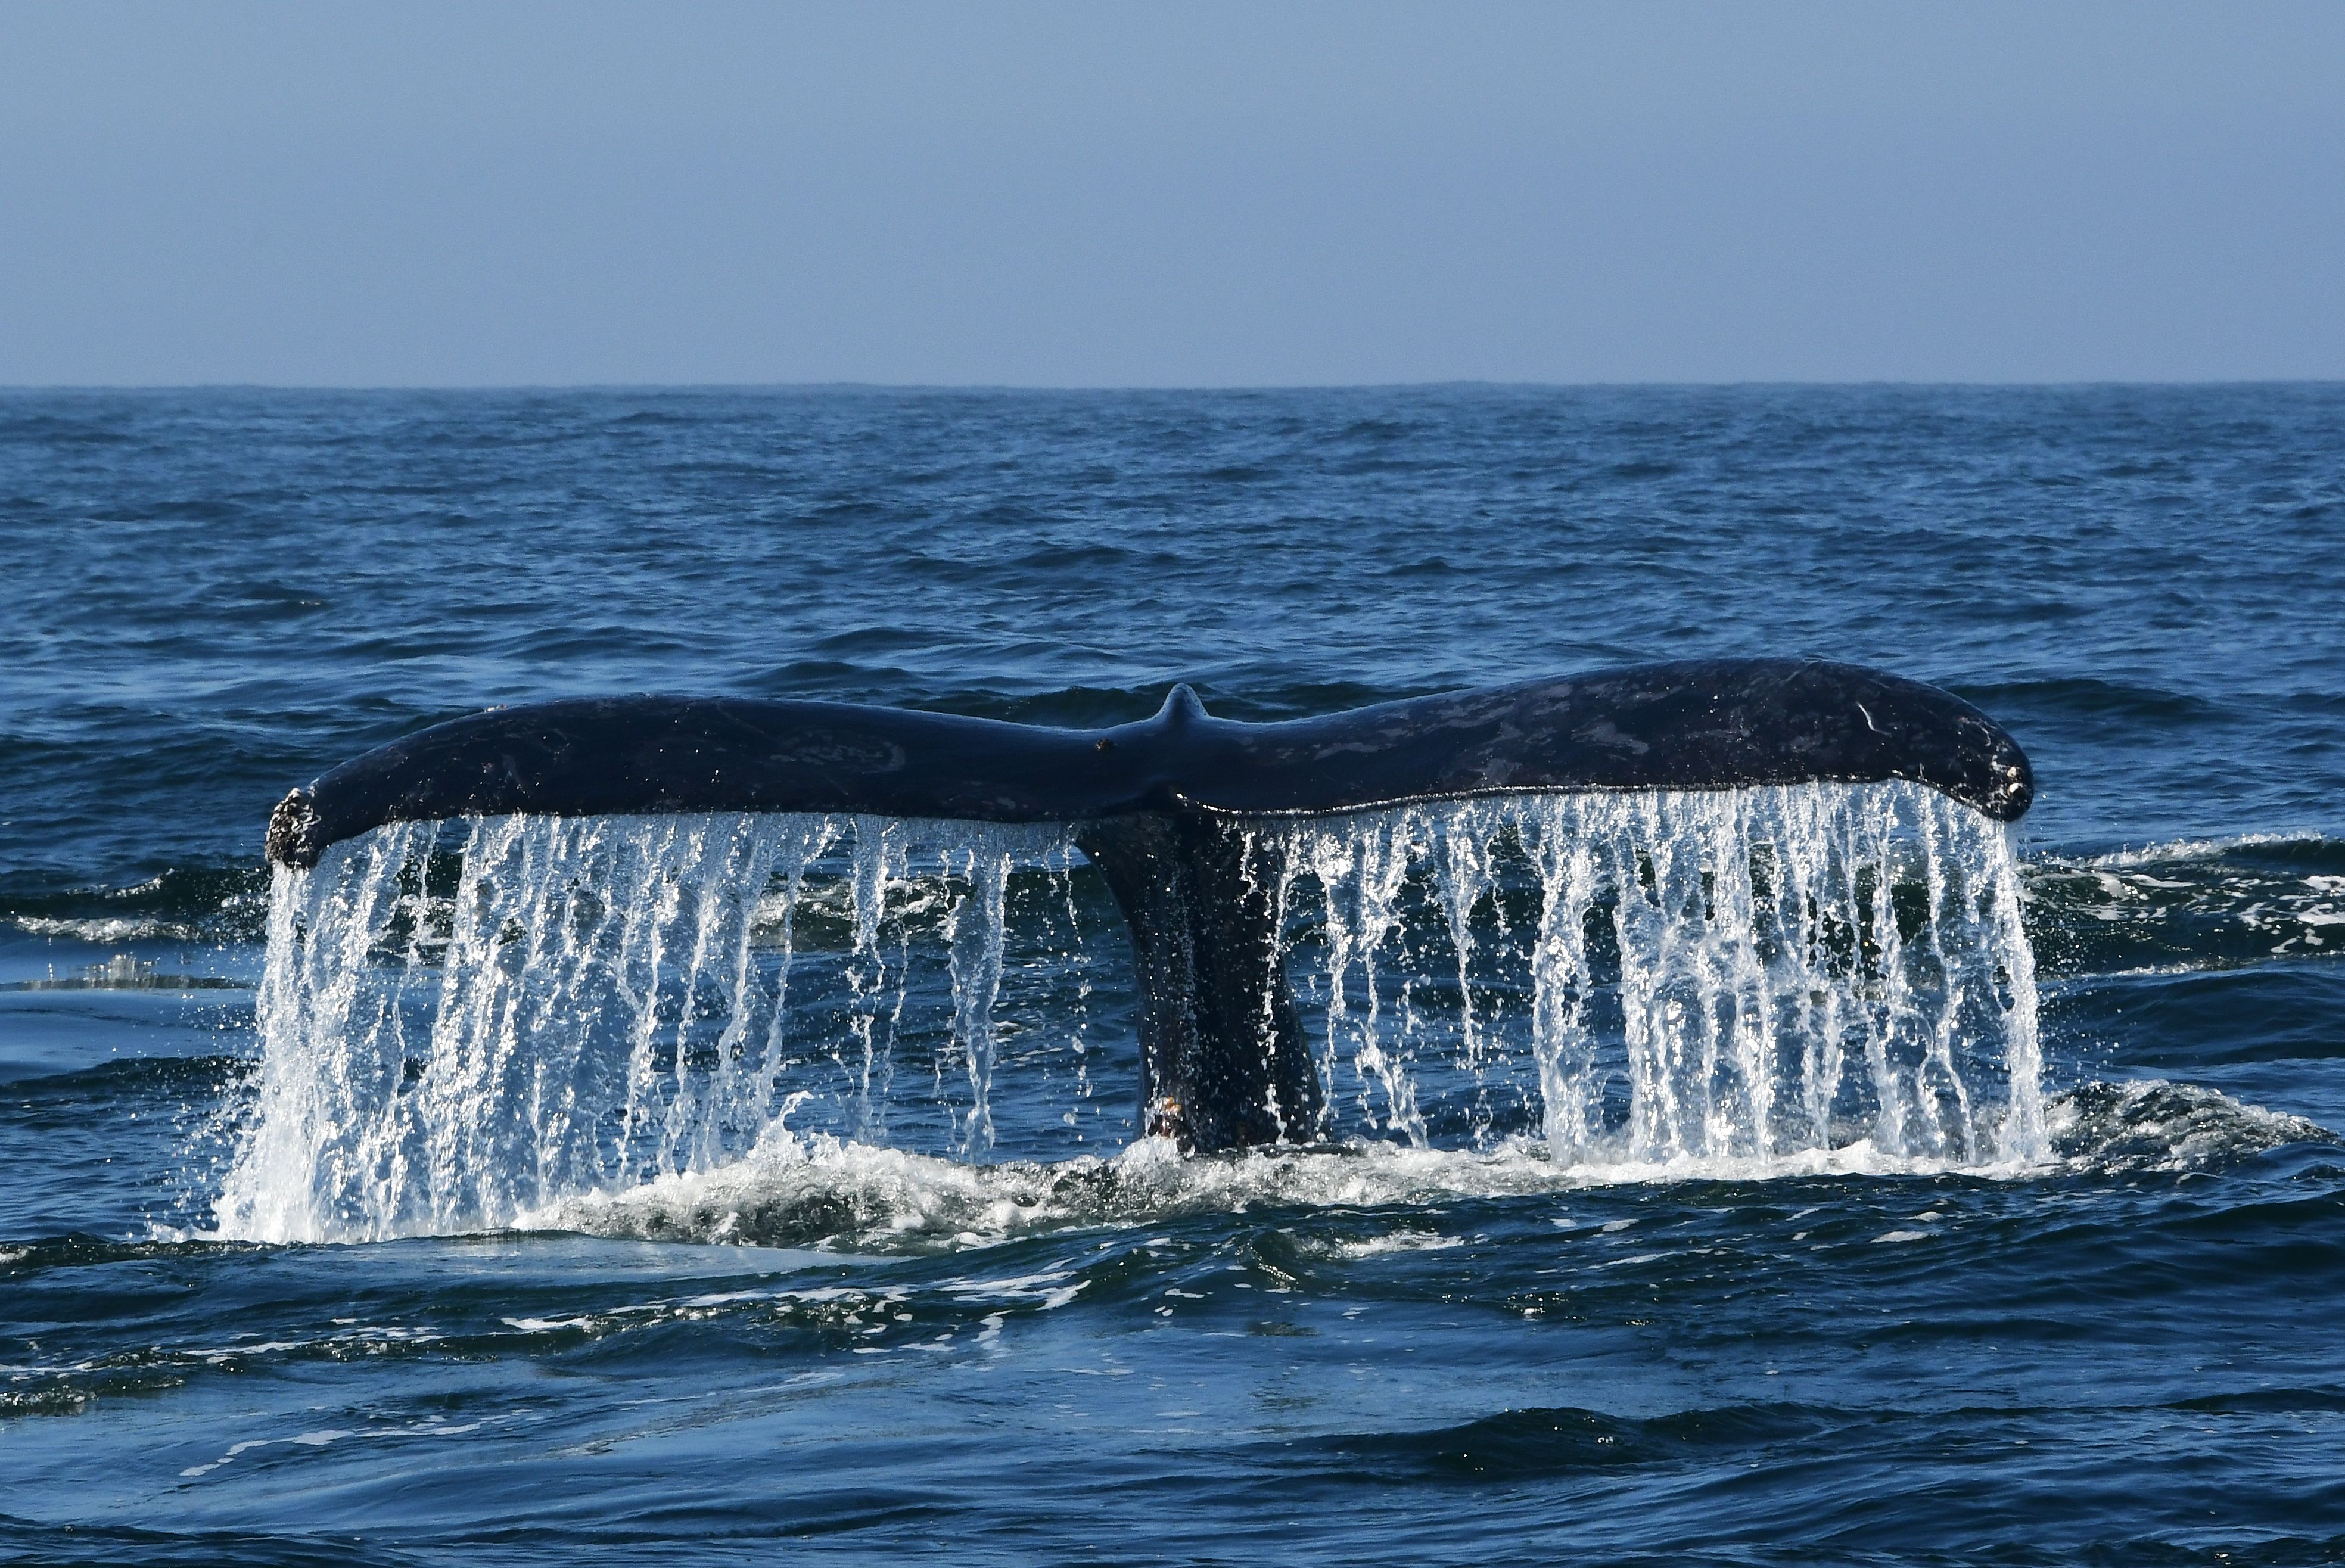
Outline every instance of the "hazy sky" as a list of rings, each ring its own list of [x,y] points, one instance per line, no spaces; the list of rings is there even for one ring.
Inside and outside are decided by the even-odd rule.
[[[860,381],[1075,385],[1789,379],[2062,380],[2345,377],[2345,3],[1376,5],[462,5],[0,4],[0,383],[402,384]]]

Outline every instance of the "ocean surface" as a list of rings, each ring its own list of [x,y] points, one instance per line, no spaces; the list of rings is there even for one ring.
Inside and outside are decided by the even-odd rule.
[[[2345,388],[1424,389],[1202,393],[0,391],[0,1561],[146,1563],[869,1561],[2301,1563],[2345,1554]],[[1136,1020],[1124,936],[1098,878],[1062,838],[838,819],[463,823],[372,835],[304,877],[262,866],[261,830],[289,787],[414,728],[492,704],[628,691],[821,697],[1081,726],[1146,717],[1183,680],[1220,715],[1257,720],[1659,658],[1813,654],[1941,683],[2000,720],[2035,759],[2039,804],[2008,835],[1921,791],[1832,787],[1338,821],[1295,843],[1292,973],[1331,1094],[1327,1138],[1308,1149],[1191,1159],[1138,1134]]]

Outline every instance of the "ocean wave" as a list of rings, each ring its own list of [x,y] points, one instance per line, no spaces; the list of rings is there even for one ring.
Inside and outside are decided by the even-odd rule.
[[[2208,1087],[2147,1078],[2131,1082],[2086,1084],[2055,1098],[2047,1106],[2046,1125],[2056,1156],[2072,1168],[2106,1172],[2178,1172],[2212,1168],[2292,1144],[2345,1142],[2334,1132],[2309,1119],[2242,1102]]]
[[[96,946],[117,946],[144,942],[234,943],[259,941],[265,929],[269,885],[266,871],[255,865],[239,864],[172,868],[132,885],[113,888],[0,885],[0,931],[12,927],[31,936],[75,940]]]
[[[2222,706],[2201,695],[2147,683],[2125,683],[2085,676],[1965,684],[1962,694],[1992,711],[2023,713],[2059,721],[2067,726],[2088,725],[2117,726],[2212,721],[2220,722],[2228,716]]]
[[[2042,855],[2025,864],[2026,924],[2040,964],[2048,974],[2067,976],[2164,972],[2230,966],[2276,957],[2329,957],[2345,954],[2345,843],[2309,833],[2182,840],[2089,856]]]
[[[2057,857],[2048,857],[2046,863],[2112,869],[2133,868],[2212,859],[2236,851],[2282,848],[2291,852],[2345,854],[2345,847],[2316,832],[2306,830],[2257,833],[2158,842],[2065,861]]]
[[[977,1165],[774,1128],[745,1158],[707,1171],[665,1176],[626,1190],[567,1198],[524,1214],[518,1229],[578,1231],[607,1237],[927,1252],[983,1247],[1062,1229],[1157,1223],[1189,1216],[1269,1208],[1422,1208],[1447,1202],[1557,1194],[1621,1185],[1950,1175],[2018,1181],[2064,1172],[2202,1169],[2293,1143],[2340,1141],[2318,1123],[2243,1103],[2200,1086],[2152,1082],[2086,1085],[2055,1098],[2048,1107],[2056,1157],[2049,1163],[1972,1165],[1887,1156],[1868,1140],[1784,1157],[1555,1163],[1540,1144],[1517,1140],[1487,1152],[1450,1151],[1370,1142],[1327,1148],[1257,1149],[1223,1157],[1183,1157],[1167,1139],[1142,1139],[1112,1158]],[[1437,1248],[1437,1236],[1405,1244]]]

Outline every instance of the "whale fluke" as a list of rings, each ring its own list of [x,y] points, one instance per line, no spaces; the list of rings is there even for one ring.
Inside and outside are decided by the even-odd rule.
[[[1705,790],[1813,782],[1925,784],[1998,821],[2017,820],[2033,803],[2034,777],[2021,748],[1985,713],[1938,688],[1858,666],[1813,661],[1744,660],[1672,663],[1403,700],[1314,718],[1255,724],[1216,718],[1182,684],[1151,720],[1084,731],[824,702],[645,696],[576,699],[490,710],[420,731],[338,766],[276,807],[266,843],[272,861],[308,868],[331,845],[391,822],[513,814],[846,813],[1003,823],[1069,822],[1131,924],[1142,988],[1143,1125],[1202,1150],[1310,1137],[1319,1122],[1319,1088],[1278,964],[1277,936],[1259,892],[1273,869],[1246,864],[1245,821],[1493,794],[1605,790]]]

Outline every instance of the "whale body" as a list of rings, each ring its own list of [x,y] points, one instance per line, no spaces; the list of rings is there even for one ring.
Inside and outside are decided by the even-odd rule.
[[[2034,801],[2033,770],[2015,740],[1980,711],[1939,688],[1859,666],[1815,661],[1739,660],[1670,663],[1392,702],[1312,718],[1254,724],[1213,717],[1187,685],[1175,685],[1153,718],[1103,729],[1066,729],[829,702],[648,696],[574,699],[489,710],[419,731],[340,765],[278,804],[267,835],[268,856],[289,867],[311,867],[330,845],[392,822],[513,814],[845,813],[1002,823],[1068,822],[1130,924],[1142,989],[1142,1127],[1201,1152],[1313,1137],[1320,1123],[1320,1087],[1283,973],[1264,839],[1246,834],[1249,822],[1486,795],[1571,791],[1707,790],[1815,782],[1925,784],[1998,821],[2016,821]]]

